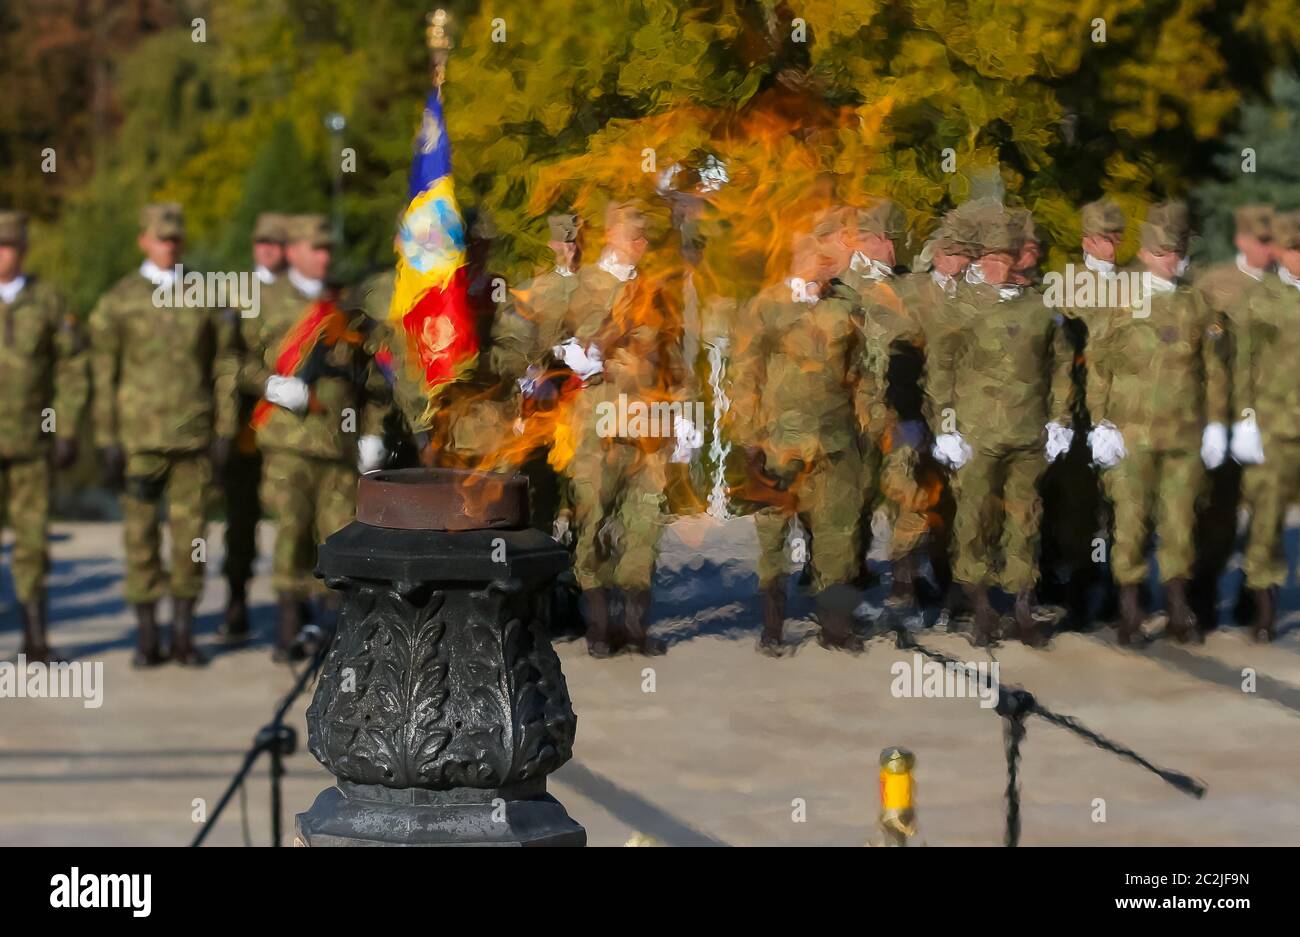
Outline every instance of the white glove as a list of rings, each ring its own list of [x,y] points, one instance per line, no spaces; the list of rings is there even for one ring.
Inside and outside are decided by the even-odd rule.
[[[1088,440],[1094,464],[1106,469],[1116,464],[1127,455],[1122,434],[1116,426],[1108,421],[1095,425],[1088,435]]]
[[[593,344],[584,349],[576,338],[571,337],[561,344],[554,346],[552,350],[555,357],[562,359],[568,367],[584,381],[603,370],[603,360],[599,349]]]
[[[357,465],[361,474],[365,474],[382,468],[387,462],[389,453],[384,445],[381,437],[373,435],[363,435],[358,441],[358,447],[359,457]]]
[[[1224,462],[1228,449],[1228,439],[1226,427],[1221,423],[1215,422],[1207,425],[1204,430],[1201,446],[1201,458],[1206,467],[1211,470],[1217,469]]]
[[[1050,422],[1046,426],[1047,438],[1045,449],[1048,461],[1053,462],[1070,449],[1074,436],[1074,429],[1057,422]]]
[[[954,432],[941,434],[936,437],[932,452],[936,459],[954,469],[960,469],[971,458],[973,451],[960,434]]]
[[[1234,423],[1231,433],[1231,453],[1235,461],[1242,465],[1255,464],[1262,464],[1265,460],[1261,436],[1257,423],[1253,420],[1245,420]]]
[[[680,415],[676,420],[674,429],[676,438],[674,449],[669,461],[675,463],[686,463],[691,461],[694,453],[703,447],[703,434],[690,419]]]
[[[273,375],[267,379],[264,395],[265,399],[271,403],[300,415],[306,412],[309,404],[309,389],[307,384],[298,378]]]

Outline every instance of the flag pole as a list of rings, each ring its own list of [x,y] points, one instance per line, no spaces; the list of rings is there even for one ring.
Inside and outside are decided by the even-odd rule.
[[[429,51],[432,83],[439,95],[446,76],[446,66],[453,44],[449,29],[451,16],[443,9],[439,8],[428,14],[426,18],[426,43]]]

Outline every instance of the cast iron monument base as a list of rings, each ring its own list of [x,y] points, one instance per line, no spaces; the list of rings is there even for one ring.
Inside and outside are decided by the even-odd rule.
[[[412,469],[368,474],[359,482],[357,521],[330,537],[321,548],[317,574],[343,595],[338,627],[307,714],[310,750],[339,780],[297,818],[297,845],[585,845],[585,832],[546,791],[545,777],[571,757],[576,721],[547,626],[550,587],[570,562],[567,551],[544,533],[527,527],[527,487],[523,477],[445,470]]]

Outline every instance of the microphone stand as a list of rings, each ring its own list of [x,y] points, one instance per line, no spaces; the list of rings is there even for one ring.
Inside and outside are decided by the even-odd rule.
[[[323,636],[309,664],[298,677],[293,687],[280,702],[270,723],[259,730],[239,769],[230,782],[211,815],[200,829],[191,844],[191,848],[201,845],[233,796],[245,779],[261,754],[266,753],[270,759],[272,847],[281,846],[282,778],[284,774],[283,758],[294,753],[297,747],[297,730],[283,722],[286,714],[321,667],[333,639],[333,627],[328,634]]]

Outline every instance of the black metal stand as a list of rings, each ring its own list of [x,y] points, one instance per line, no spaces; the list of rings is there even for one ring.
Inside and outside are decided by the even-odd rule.
[[[214,809],[191,843],[192,848],[200,846],[221,815],[230,800],[242,784],[261,754],[266,753],[270,759],[271,809],[272,846],[279,847],[281,843],[282,819],[282,790],[281,781],[285,773],[283,758],[296,752],[298,735],[294,727],[284,724],[284,717],[297,699],[319,671],[333,638],[331,632],[323,639],[311,658],[310,664],[298,677],[292,689],[280,702],[270,723],[259,730],[241,766],[234,776]]]
[[[1018,767],[1021,746],[1026,736],[1025,723],[1029,715],[1036,715],[1087,740],[1095,746],[1141,766],[1182,792],[1198,799],[1204,796],[1206,788],[1200,781],[1180,772],[1158,767],[1131,749],[1109,740],[1078,722],[1073,717],[1056,713],[1042,706],[1028,691],[1017,687],[1009,688],[999,685],[996,712],[1005,720],[1004,729],[1005,751],[1008,768],[1008,783],[1006,793],[1007,809],[1005,846],[1018,846],[1021,832]],[[894,632],[897,647],[918,652],[936,661],[966,669],[963,663],[919,643],[907,629],[900,624],[888,628]]]

